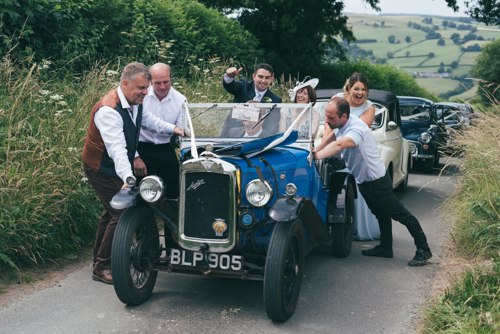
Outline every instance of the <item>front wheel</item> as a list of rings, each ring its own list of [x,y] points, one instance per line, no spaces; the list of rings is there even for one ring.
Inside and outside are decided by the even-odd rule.
[[[344,223],[333,223],[331,226],[332,248],[332,252],[334,256],[342,257],[346,257],[350,254],[352,245],[353,237],[353,227],[354,219],[353,215],[354,211],[354,185],[350,182],[348,182],[346,192],[344,207]]]
[[[295,310],[300,290],[303,273],[304,259],[304,234],[301,221],[298,219],[292,222],[286,222],[276,223],[268,248],[265,268],[263,289],[264,291],[264,301],[267,315],[274,321],[281,322],[288,320],[293,314]]]
[[[120,300],[127,305],[138,305],[149,299],[155,284],[158,272],[153,269],[158,261],[160,253],[158,229],[156,225],[154,216],[149,208],[142,206],[137,206],[125,210],[121,216],[116,228],[113,240],[111,259],[112,272],[115,292]]]

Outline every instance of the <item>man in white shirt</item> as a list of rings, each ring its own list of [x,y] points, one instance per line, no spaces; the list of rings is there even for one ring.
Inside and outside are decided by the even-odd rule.
[[[113,209],[109,204],[112,198],[121,188],[135,184],[135,178],[132,167],[136,152],[141,124],[156,132],[170,133],[174,131],[182,135],[182,129],[172,129],[170,125],[154,116],[143,112],[142,103],[150,83],[151,76],[147,67],[140,63],[134,62],[125,66],[121,76],[119,87],[110,91],[95,104],[92,110],[82,155],[84,171],[90,183],[97,193],[103,205],[104,209],[99,221],[94,248],[94,263],[92,275],[93,279],[105,283],[112,284],[111,262],[111,249],[114,232],[122,211]]]
[[[179,193],[179,163],[174,147],[170,142],[172,134],[158,133],[143,127],[140,132],[138,150],[139,156],[135,157],[134,164],[136,174],[141,176],[150,175],[157,175],[161,177],[166,184],[166,196],[170,198],[177,198]],[[158,63],[150,67],[150,71],[152,78],[148,93],[144,99],[143,106],[145,111],[156,116],[169,124],[173,130],[176,129],[182,130],[182,125],[183,105],[186,101],[186,97],[172,87],[171,73],[171,69],[169,65],[162,63]]]
[[[427,239],[418,220],[408,211],[394,194],[391,181],[380,158],[376,140],[369,127],[360,119],[350,113],[349,103],[343,98],[335,97],[325,106],[325,121],[331,129],[335,130],[336,140],[330,143],[314,153],[314,159],[321,159],[341,153],[343,159],[358,184],[359,189],[370,209],[377,218],[380,229],[380,244],[371,249],[362,250],[362,255],[393,258],[392,242],[392,223],[391,218],[406,226],[413,238],[417,249],[414,258],[408,262],[408,266],[424,266],[432,255],[431,251],[427,243]]]

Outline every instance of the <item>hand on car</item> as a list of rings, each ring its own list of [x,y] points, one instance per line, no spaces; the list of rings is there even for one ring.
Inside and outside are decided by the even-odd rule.
[[[185,135],[184,130],[180,127],[176,126],[173,131],[174,133],[182,137],[186,136]]]
[[[133,160],[134,175],[139,176],[146,176],[147,174],[147,168],[143,160],[138,156]]]

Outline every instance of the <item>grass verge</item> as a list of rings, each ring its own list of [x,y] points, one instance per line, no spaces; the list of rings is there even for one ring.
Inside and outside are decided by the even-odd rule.
[[[454,251],[462,257],[464,262],[473,264],[443,294],[437,297],[433,304],[425,313],[422,333],[500,333],[500,327],[500,174],[498,170],[500,163],[500,108],[497,104],[484,113],[476,121],[474,126],[469,129],[457,141],[463,151],[463,175],[457,192],[447,204],[448,212],[452,212],[455,222],[453,230]]]

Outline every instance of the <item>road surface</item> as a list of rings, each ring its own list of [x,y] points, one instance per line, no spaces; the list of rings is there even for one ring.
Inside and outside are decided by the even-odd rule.
[[[434,254],[429,265],[422,267],[408,267],[406,262],[413,257],[415,249],[410,235],[400,223],[394,223],[394,259],[363,257],[359,250],[375,245],[376,241],[355,241],[350,257],[340,259],[330,256],[328,248],[316,250],[306,257],[305,274],[297,308],[293,317],[285,323],[274,323],[267,318],[262,298],[262,282],[164,273],[160,273],[151,299],[139,307],[127,307],[118,300],[112,286],[91,280],[91,263],[72,272],[55,286],[36,291],[0,309],[0,333],[185,333],[229,333],[233,334],[274,333],[415,333],[415,318],[418,317],[430,286],[439,271],[444,242],[449,238],[450,223],[442,218],[438,207],[454,190],[457,179],[457,168],[453,165],[442,173],[425,174],[417,172],[410,175],[409,188],[405,193],[398,195],[408,209],[418,217],[428,237],[430,246]]]

